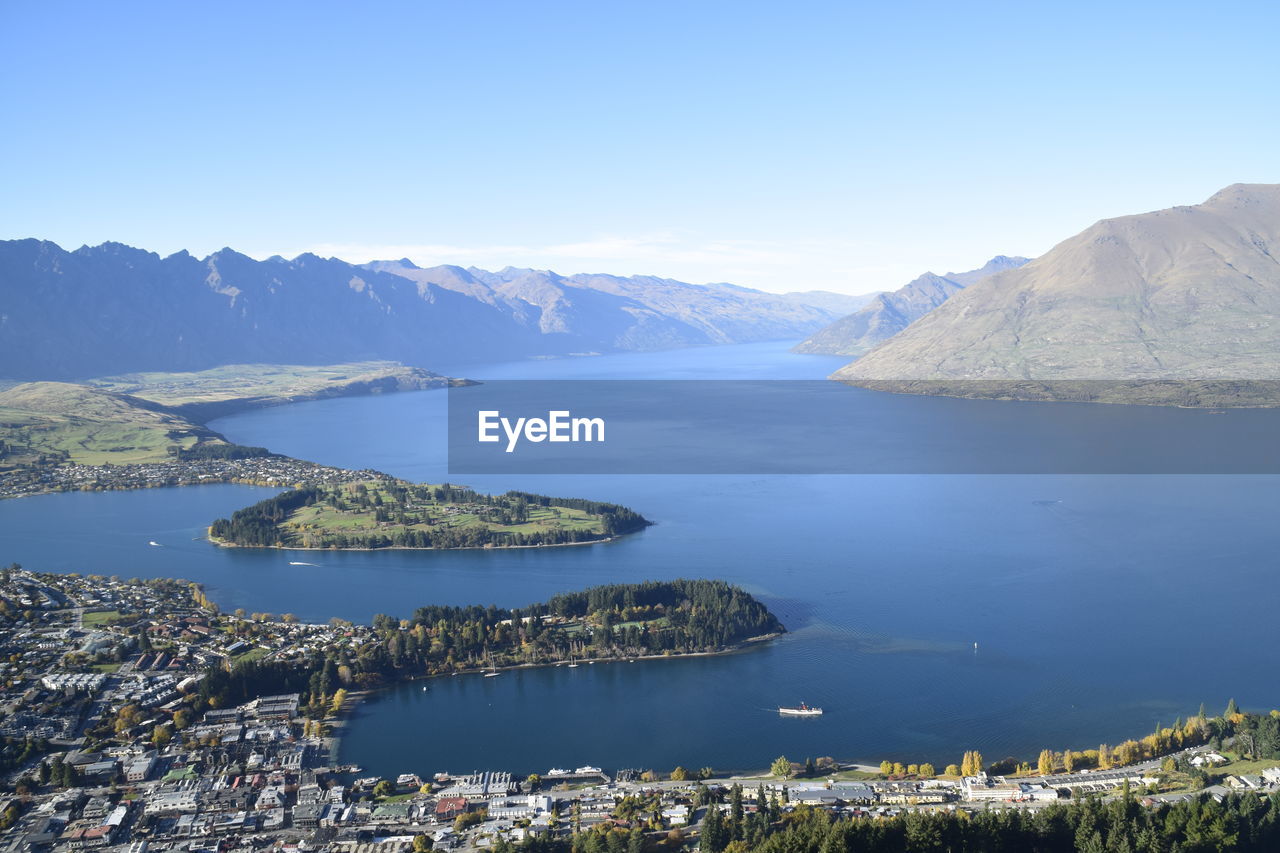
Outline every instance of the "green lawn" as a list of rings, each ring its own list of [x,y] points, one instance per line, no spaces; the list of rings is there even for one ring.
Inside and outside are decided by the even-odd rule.
[[[232,660],[232,664],[237,664],[250,662],[258,660],[264,657],[268,654],[267,650],[256,646],[236,656]]]
[[[143,372],[88,380],[89,384],[102,389],[127,394],[172,407],[190,406],[256,398],[274,398],[282,400],[311,396],[337,388],[342,389],[355,383],[368,383],[403,378],[411,388],[418,372],[394,362],[368,361],[320,366],[306,365],[250,364],[227,365],[196,372]]]
[[[603,533],[602,519],[583,510],[559,506],[528,508],[526,522],[506,524],[482,516],[488,508],[481,505],[441,502],[422,497],[423,490],[434,488],[430,485],[414,486],[415,495],[401,507],[389,491],[371,483],[366,485],[370,499],[376,496],[383,501],[383,506],[393,512],[403,511],[408,517],[408,523],[402,524],[397,521],[378,523],[376,509],[365,509],[347,504],[340,508],[332,501],[327,500],[295,510],[282,525],[300,543],[329,534],[359,535],[364,534],[391,535],[400,531],[422,531],[481,528],[511,534],[533,534],[556,530]]]
[[[19,385],[0,393],[0,438],[12,449],[7,464],[31,464],[40,455],[88,465],[160,462],[172,459],[170,448],[189,448],[203,440],[221,443],[213,434],[173,413],[81,385],[51,382],[36,382]]]
[[[87,612],[83,614],[83,625],[87,628],[98,628],[112,623],[120,619],[121,615],[119,611],[115,610]]]
[[[1226,764],[1213,767],[1210,771],[1212,775],[1224,777],[1228,775],[1259,775],[1262,770],[1274,767],[1280,767],[1280,759],[1243,760],[1237,759],[1230,761]],[[1233,758],[1235,753],[1223,753],[1224,757]]]

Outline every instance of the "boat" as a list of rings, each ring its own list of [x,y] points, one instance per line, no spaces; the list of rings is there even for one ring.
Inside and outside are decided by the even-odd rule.
[[[571,655],[571,660],[569,664],[568,663],[568,668],[577,668],[579,665]]]
[[[148,543],[149,546],[158,547],[162,547],[161,544],[151,539]]]
[[[798,707],[779,707],[777,712],[781,715],[792,716],[819,716],[823,714],[823,709],[811,707],[802,701]]]

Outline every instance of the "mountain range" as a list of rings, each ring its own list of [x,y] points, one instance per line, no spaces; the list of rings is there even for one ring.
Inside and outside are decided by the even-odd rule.
[[[1067,380],[1212,380],[1229,382],[1280,379],[1280,185],[1233,184],[1202,203],[1100,221],[1026,265],[998,273],[969,286],[833,376],[875,387],[911,389],[912,382]]]
[[[421,269],[406,260],[358,265],[310,254],[259,261],[227,248],[201,259],[182,251],[167,257],[114,242],[68,251],[51,242],[31,239],[0,242],[0,378],[20,380],[81,378],[139,371],[197,370],[230,363],[322,364],[381,359],[426,366],[598,352],[645,350],[800,338],[859,306],[859,298],[824,292],[778,295],[727,284],[694,284],[647,276],[561,275],[548,271],[508,268],[496,273],[450,266]]]
[[[859,356],[908,327],[912,323],[939,306],[955,293],[997,272],[1018,267],[1028,262],[1028,258],[999,255],[991,259],[981,268],[961,273],[948,273],[942,276],[927,272],[896,291],[874,295],[864,307],[823,328],[794,348],[794,352]]]

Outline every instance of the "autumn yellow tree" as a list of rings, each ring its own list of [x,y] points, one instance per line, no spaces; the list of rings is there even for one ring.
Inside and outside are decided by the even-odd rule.
[[[965,752],[961,765],[961,774],[965,776],[972,776],[982,771],[983,767],[983,761],[981,753],[976,750]]]
[[[1037,768],[1038,772],[1041,776],[1047,776],[1052,774],[1054,767],[1054,755],[1051,750],[1045,749],[1039,753]]]
[[[1114,763],[1120,766],[1128,765],[1138,761],[1140,754],[1140,748],[1138,742],[1131,740],[1127,740],[1117,746],[1113,754],[1112,759]]]

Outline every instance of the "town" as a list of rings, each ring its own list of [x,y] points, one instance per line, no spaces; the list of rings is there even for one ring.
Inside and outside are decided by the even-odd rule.
[[[6,471],[0,486],[0,499],[67,491],[103,491],[223,483],[278,487],[289,487],[304,483],[316,485],[335,485],[384,478],[379,472],[346,470],[272,454],[244,458],[177,459],[165,462],[97,465],[66,463],[35,464]]]
[[[972,753],[940,775],[931,765],[872,765],[777,758],[765,774],[727,775],[708,767],[657,772],[651,769],[551,768],[539,774],[496,769],[461,773],[408,768],[393,776],[367,776],[356,766],[338,764],[338,737],[360,701],[360,686],[297,690],[241,696],[214,687],[232,673],[286,672],[337,648],[353,654],[379,639],[374,629],[339,620],[309,625],[288,614],[221,614],[200,587],[177,580],[143,580],[37,573],[14,566],[0,571],[0,681],[0,781],[9,793],[0,803],[1,851],[112,849],[143,851],[279,848],[365,853],[488,848],[599,831],[617,835],[632,848],[697,846],[718,853],[731,840],[814,810],[872,820],[892,820],[911,812],[984,812],[994,809],[1036,809],[1089,797],[1136,797],[1148,805],[1250,792],[1262,795],[1280,792],[1280,760],[1246,762],[1244,739],[1264,736],[1234,707],[1221,718],[1194,718],[1169,738],[1167,754],[1147,757],[1122,744],[1105,765],[1086,753],[1042,756],[1038,772],[1025,765],[1001,769]],[[1057,771],[1061,761],[1099,766]],[[1181,732],[1219,732],[1201,739]]]

